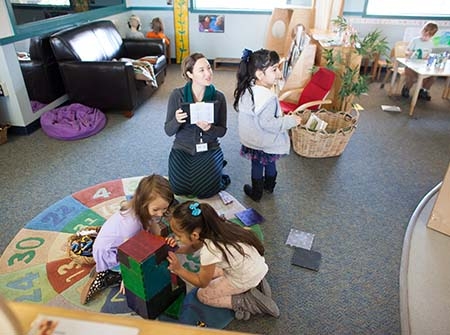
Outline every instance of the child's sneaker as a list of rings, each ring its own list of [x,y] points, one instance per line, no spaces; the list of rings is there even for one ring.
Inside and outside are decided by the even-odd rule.
[[[263,313],[268,314],[276,318],[280,317],[280,312],[278,307],[274,300],[269,297],[265,295],[256,288],[252,288],[249,292],[252,299],[251,300],[252,304],[256,305],[256,306],[262,314]]]
[[[93,271],[90,273],[90,277],[88,281],[85,285],[81,293],[81,304],[85,304],[91,300],[96,294],[111,286],[116,286],[120,284],[122,279],[121,274],[115,271],[108,270],[97,273],[93,267]]]
[[[273,296],[272,295],[272,291],[271,288],[269,284],[265,278],[263,278],[261,282],[258,284],[257,289],[263,293],[265,295],[269,297]]]
[[[420,89],[418,98],[428,101],[432,100],[431,99],[431,97],[428,92],[428,91],[422,88],[423,89]]]
[[[401,93],[402,96],[406,98],[409,98],[410,94],[409,96],[409,89],[405,86],[403,86]]]

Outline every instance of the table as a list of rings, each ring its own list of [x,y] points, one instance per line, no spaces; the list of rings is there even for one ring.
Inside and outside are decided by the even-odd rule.
[[[21,327],[24,332],[19,335],[28,333],[32,321],[36,318],[39,313],[60,317],[72,318],[87,321],[93,321],[107,324],[120,325],[139,328],[139,335],[156,334],[179,335],[205,335],[209,334],[237,335],[244,335],[244,333],[233,331],[225,331],[208,328],[201,328],[190,326],[153,320],[148,320],[137,317],[124,316],[111,314],[98,313],[76,310],[72,310],[44,305],[21,302],[16,302],[8,301],[6,304],[19,321]]]
[[[396,61],[394,63],[393,73],[390,86],[389,93],[390,97],[393,93],[393,89],[397,74],[399,64],[403,65],[409,68],[414,71],[418,74],[418,79],[416,84],[414,90],[412,97],[410,106],[409,115],[412,116],[416,105],[420,89],[422,86],[423,79],[432,76],[441,77],[447,77],[445,87],[441,98],[448,98],[450,94],[450,63],[448,60],[444,69],[437,69],[433,66],[427,69],[427,60],[423,60],[403,58],[396,58]]]

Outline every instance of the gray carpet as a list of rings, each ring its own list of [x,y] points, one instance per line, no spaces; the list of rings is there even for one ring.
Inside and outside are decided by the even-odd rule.
[[[242,193],[242,185],[250,181],[250,163],[239,156],[240,145],[237,135],[237,116],[231,106],[235,78],[233,72],[215,71],[215,85],[226,94],[229,104],[229,131],[221,142],[228,164],[225,170],[231,177],[232,182],[228,189],[244,206],[256,208],[267,219],[263,227],[270,271],[268,278],[281,311],[280,319],[260,316],[247,321],[233,321],[227,329],[267,334],[400,334],[399,293],[399,272],[403,238],[410,218],[420,200],[442,179],[448,166],[450,150],[450,101],[440,99],[444,81],[439,79],[432,89],[432,102],[419,101],[413,118],[408,116],[408,100],[399,97],[389,98],[378,82],[371,84],[369,95],[361,97],[358,102],[367,109],[362,112],[358,127],[343,154],[338,158],[308,159],[293,153],[278,162],[279,178],[274,195],[266,195],[260,203],[254,203]],[[178,65],[171,65],[165,84],[128,120],[119,113],[108,113],[108,123],[104,130],[93,137],[73,142],[66,142],[50,139],[40,129],[29,136],[9,136],[8,143],[0,146],[0,182],[2,186],[0,212],[0,252],[4,251],[11,238],[30,220],[44,209],[66,196],[99,182],[153,173],[167,174],[167,160],[172,141],[163,132],[167,98],[173,87],[183,84]],[[285,242],[291,227],[315,234],[313,249],[322,253],[322,263],[318,272],[289,265],[293,251]],[[397,104],[403,109],[401,113],[381,112],[380,104]]]

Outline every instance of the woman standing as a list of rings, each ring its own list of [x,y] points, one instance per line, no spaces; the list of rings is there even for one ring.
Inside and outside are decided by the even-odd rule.
[[[181,65],[182,73],[187,82],[184,87],[174,89],[169,98],[165,127],[165,131],[168,136],[176,135],[169,158],[169,182],[174,193],[178,195],[191,195],[200,198],[209,198],[227,187],[230,182],[229,176],[221,174],[225,163],[218,138],[223,137],[227,130],[226,126],[227,120],[227,109],[225,96],[212,85],[213,74],[210,64],[204,55],[200,53],[194,53],[184,59]],[[182,110],[182,104],[192,104],[199,102],[207,102],[214,103],[214,121],[211,123],[207,121],[198,121],[192,125],[188,120],[188,113]]]

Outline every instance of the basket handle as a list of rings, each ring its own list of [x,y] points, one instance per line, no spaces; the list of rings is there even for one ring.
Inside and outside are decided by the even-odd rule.
[[[344,116],[346,119],[348,118],[352,119],[352,123],[355,124],[359,119],[360,114],[359,110],[355,109],[353,109],[349,112],[345,112],[344,115]],[[354,114],[354,115],[352,114],[353,112]]]

